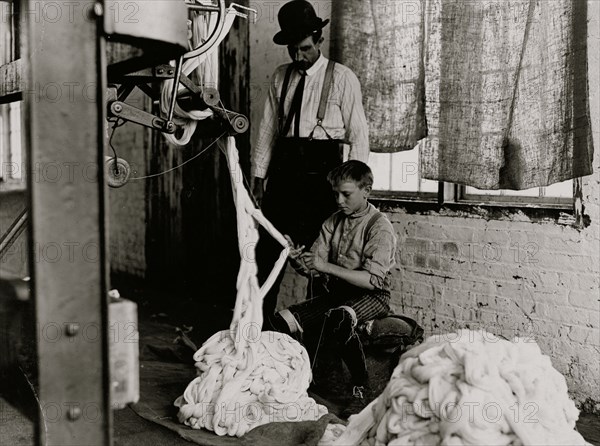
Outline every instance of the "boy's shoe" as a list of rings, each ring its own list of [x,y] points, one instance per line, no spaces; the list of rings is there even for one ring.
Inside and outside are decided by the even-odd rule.
[[[341,414],[341,418],[347,419],[352,415],[356,414],[360,412],[373,400],[374,396],[368,386],[353,386],[352,391],[352,399],[349,403],[347,407],[343,410]]]
[[[365,397],[365,387],[363,386],[353,386],[353,390],[352,391],[353,397],[359,399],[361,402],[364,401]]]

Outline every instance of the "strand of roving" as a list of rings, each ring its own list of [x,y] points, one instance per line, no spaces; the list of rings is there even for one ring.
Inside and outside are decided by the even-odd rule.
[[[541,353],[539,346],[532,339],[518,338],[509,341],[484,331],[461,330],[455,333],[432,336],[403,355],[383,393],[360,413],[350,418],[350,422],[343,434],[331,445],[445,445],[449,446],[470,445],[588,445],[574,427],[579,413],[569,396],[565,379],[552,365],[549,357]]]
[[[262,333],[262,300],[285,263],[289,249],[283,236],[266,220],[261,211],[255,208],[243,184],[237,150],[232,136],[225,140],[225,146],[236,208],[238,235],[241,263],[237,279],[237,297],[230,329],[219,332],[208,339],[194,355],[198,375],[174,403],[179,409],[178,420],[195,429],[205,428],[219,435],[240,436],[257,426],[270,422],[316,420],[326,413],[327,409],[308,397],[307,390],[312,376],[308,354],[303,346],[286,334],[266,331]],[[260,289],[256,276],[257,269],[253,253],[259,236],[255,221],[262,225],[283,247],[282,253],[269,277]]]

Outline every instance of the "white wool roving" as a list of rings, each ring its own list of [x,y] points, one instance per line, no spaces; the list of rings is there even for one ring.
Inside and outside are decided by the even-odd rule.
[[[236,303],[230,329],[218,332],[208,339],[194,355],[198,375],[175,402],[175,406],[179,407],[178,420],[195,429],[205,428],[219,435],[242,436],[253,428],[273,421],[293,421],[316,420],[327,413],[327,409],[310,398],[307,393],[312,374],[308,355],[304,347],[286,334],[267,331],[262,333],[262,300],[285,263],[288,252],[287,243],[281,234],[265,219],[260,210],[256,209],[242,183],[238,155],[233,136],[224,140],[237,214],[238,238],[241,260],[237,281]],[[257,271],[253,248],[258,240],[258,232],[255,220],[259,223],[285,247],[270,276],[260,289],[256,276]]]
[[[514,338],[511,342],[484,331],[464,330],[449,334],[432,336],[403,355],[383,393],[361,413],[353,416],[343,434],[332,445],[495,445],[584,445],[588,444],[574,428],[579,413],[569,396],[565,379],[552,365],[549,357],[543,354],[535,341],[525,338]]]

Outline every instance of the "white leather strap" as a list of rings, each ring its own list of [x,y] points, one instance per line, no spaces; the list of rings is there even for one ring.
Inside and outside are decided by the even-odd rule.
[[[290,330],[291,334],[299,333],[303,333],[303,329],[296,318],[289,309],[285,309],[278,312],[286,322]]]

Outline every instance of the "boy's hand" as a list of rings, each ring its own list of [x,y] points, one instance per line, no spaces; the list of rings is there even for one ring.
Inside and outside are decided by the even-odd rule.
[[[305,247],[304,245],[300,246],[296,246],[292,240],[289,236],[290,235],[284,235],[285,240],[287,241],[289,246],[290,250],[288,255],[291,259],[296,260],[301,256]]]
[[[295,246],[292,240],[288,235],[284,235],[284,237],[288,243],[290,249],[288,255],[291,260],[291,264],[294,269],[302,275],[306,275],[310,274],[309,269],[301,257],[304,251],[305,245]]]
[[[316,271],[325,273],[325,270],[327,263],[323,261],[320,257],[311,252],[307,252],[302,254],[301,258],[309,269],[316,270]]]

